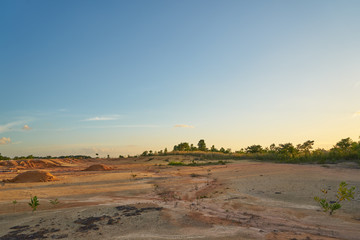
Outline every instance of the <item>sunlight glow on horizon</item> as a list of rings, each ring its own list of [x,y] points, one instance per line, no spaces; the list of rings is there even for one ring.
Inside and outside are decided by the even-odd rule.
[[[40,0],[33,2],[21,0],[0,2],[0,27],[4,31],[1,39],[0,72],[3,87],[0,124],[0,153],[7,156],[93,154],[97,151],[111,156],[140,154],[144,150],[170,149],[180,142],[196,143],[203,138],[207,144],[237,150],[255,144],[264,146],[290,142],[294,145],[315,139],[315,147],[328,149],[342,139],[349,137],[358,142],[360,134],[360,28],[359,1],[257,1],[170,1],[150,2],[141,0],[137,2],[110,1],[106,4],[100,1],[50,1]]]

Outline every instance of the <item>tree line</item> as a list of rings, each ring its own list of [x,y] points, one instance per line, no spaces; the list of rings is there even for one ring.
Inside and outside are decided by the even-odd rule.
[[[194,155],[206,159],[254,159],[266,161],[273,161],[295,163],[304,163],[308,162],[325,163],[332,163],[342,161],[357,161],[360,165],[360,141],[354,141],[350,138],[344,138],[337,142],[331,149],[327,150],[321,148],[313,149],[314,144],[314,140],[308,140],[303,143],[295,145],[291,143],[277,144],[279,145],[273,144],[267,147],[255,144],[241,149],[237,151],[233,151],[229,148],[220,147],[219,149],[212,145],[209,149],[207,146],[204,139],[201,139],[196,145],[186,142],[182,142],[174,146],[172,151],[168,151],[167,148],[159,151],[145,151],[139,156],[156,156],[182,154]],[[24,159],[62,158],[71,158],[80,159],[91,158],[90,156],[80,155],[75,155],[55,157],[48,156],[44,157],[36,157],[32,155],[27,156],[14,157],[13,160]],[[0,160],[10,160],[10,157],[2,156],[0,152]],[[118,158],[124,158],[121,154]]]
[[[204,158],[244,159],[252,159],[299,163],[304,162],[330,163],[342,161],[356,161],[360,163],[360,141],[354,141],[350,138],[344,138],[335,144],[331,149],[327,150],[320,148],[314,149],[313,147],[315,142],[312,140],[308,140],[300,144],[295,145],[291,143],[275,144],[265,147],[255,144],[241,149],[237,151],[233,151],[229,148],[222,147],[218,149],[213,145],[209,148],[207,147],[204,139],[199,140],[198,145],[190,144],[187,142],[182,142],[174,146],[172,152],[167,152],[167,149],[158,152],[148,151],[144,151],[140,156],[148,156],[174,154],[186,154],[200,156]]]

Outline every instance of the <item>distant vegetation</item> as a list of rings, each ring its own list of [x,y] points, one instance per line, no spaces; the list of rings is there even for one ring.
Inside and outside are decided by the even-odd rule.
[[[243,148],[238,151],[233,151],[229,148],[222,147],[218,149],[213,145],[209,148],[206,147],[206,143],[203,139],[198,142],[197,146],[184,142],[178,144],[173,147],[173,151],[169,152],[166,150],[157,152],[149,151],[144,151],[141,156],[172,155],[179,155],[177,154],[188,155],[198,157],[199,160],[212,159],[253,159],[265,161],[271,161],[289,163],[317,163],[321,164],[330,163],[334,163],[346,161],[351,161],[360,163],[360,141],[356,142],[349,138],[344,138],[335,144],[329,151],[322,148],[313,149],[314,141],[308,140],[301,144],[294,145],[291,143],[286,143],[277,145],[272,144],[268,147],[264,147],[260,145],[253,145]]]
[[[264,147],[260,145],[252,145],[234,152],[229,148],[223,148],[225,147],[216,148],[213,144],[209,149],[202,138],[196,145],[185,142],[180,143],[174,146],[172,151],[168,151],[167,147],[163,150],[157,151],[145,151],[139,156],[155,156],[178,155],[187,155],[197,157],[197,160],[221,160],[230,159],[234,160],[249,159],[254,159],[264,161],[270,161],[288,163],[317,163],[321,164],[330,163],[334,163],[348,161],[358,162],[360,165],[360,141],[354,141],[350,138],[343,138],[330,149],[326,150],[322,148],[313,149],[314,141],[310,140],[306,141],[303,143],[295,145],[291,143],[286,143],[277,145],[272,144],[268,147]],[[92,157],[83,155],[75,155],[55,157],[48,156],[44,157],[36,157],[32,155],[26,156],[12,158],[15,160],[20,159],[61,158],[86,159]],[[11,158],[0,155],[0,160],[10,160]],[[127,158],[138,157],[128,155]],[[123,158],[125,157],[119,154],[119,158]]]

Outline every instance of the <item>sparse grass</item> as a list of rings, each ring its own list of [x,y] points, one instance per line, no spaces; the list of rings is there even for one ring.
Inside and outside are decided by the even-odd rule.
[[[188,165],[182,162],[174,162],[172,161],[168,163],[168,165],[175,166],[185,166]]]
[[[60,203],[58,199],[57,198],[53,200],[48,201],[50,202],[50,205],[51,203],[54,207]]]

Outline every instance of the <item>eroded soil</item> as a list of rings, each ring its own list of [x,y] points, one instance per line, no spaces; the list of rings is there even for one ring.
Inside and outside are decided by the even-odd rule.
[[[252,162],[248,161],[233,161],[226,165],[196,166],[168,166],[168,161],[193,161],[191,156],[163,156],[161,157],[146,157],[126,159],[52,160],[13,163],[0,166],[0,179],[11,179],[25,171],[40,169],[52,173],[58,180],[53,182],[15,183],[6,183],[0,187],[0,240],[19,239],[180,239],[315,239],[360,239],[360,169],[333,165],[326,167],[318,165],[298,165]],[[338,184],[345,180],[349,185],[357,187],[355,200],[344,203],[342,208],[332,216],[322,212],[312,197],[321,195],[320,189],[327,189],[331,198],[336,192]],[[112,169],[105,171],[82,171],[93,164],[104,164]],[[32,212],[28,204],[31,196],[37,196],[41,203],[36,212]],[[54,204],[49,202],[57,198],[60,203]],[[11,203],[16,200],[16,204]]]

